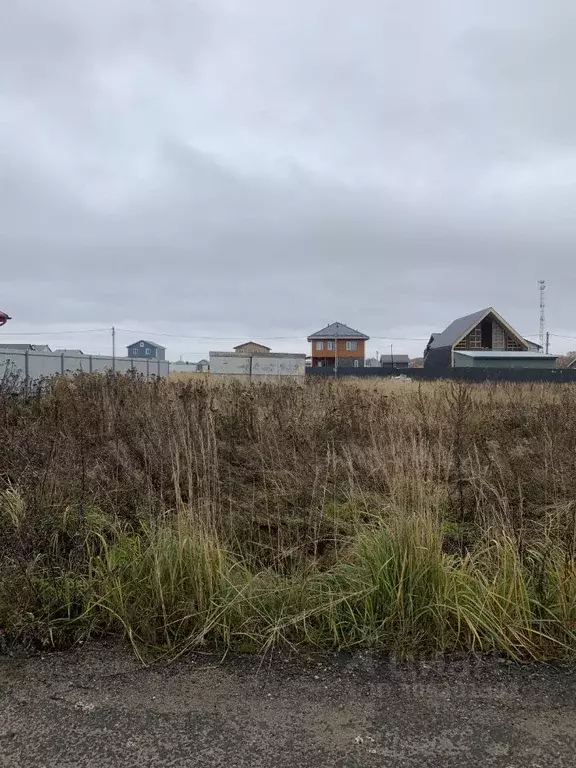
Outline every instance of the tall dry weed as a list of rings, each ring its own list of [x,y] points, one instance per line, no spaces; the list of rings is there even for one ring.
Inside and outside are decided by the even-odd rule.
[[[135,642],[171,652],[205,641],[265,648],[276,642],[351,646],[363,644],[416,652],[426,649],[501,650],[513,655],[562,655],[574,651],[576,507],[576,390],[569,385],[493,384],[309,381],[305,387],[289,383],[211,383],[207,377],[179,383],[109,375],[46,381],[34,391],[19,390],[13,382],[0,388],[0,623],[11,636],[35,642],[68,642],[85,634],[123,632]]]

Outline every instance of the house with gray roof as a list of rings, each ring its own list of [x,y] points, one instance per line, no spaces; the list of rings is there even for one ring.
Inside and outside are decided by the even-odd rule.
[[[48,345],[40,344],[41,345],[26,343],[2,343],[0,346],[0,350],[4,351],[33,352],[45,352],[49,353],[52,351]]]
[[[170,363],[170,373],[184,373],[188,374],[205,372],[209,372],[209,360],[203,359],[197,362],[187,361],[181,359],[178,361]]]
[[[406,354],[382,354],[380,357],[380,364],[382,367],[393,368],[409,368],[410,364],[410,357]]]
[[[424,352],[424,368],[474,367],[479,368],[543,368],[548,369],[556,367],[556,356],[544,354],[538,345],[524,338],[491,306],[454,320],[440,333],[433,333]]]
[[[308,340],[311,344],[311,359],[313,367],[364,367],[365,355],[365,342],[369,340],[369,336],[342,323],[335,322],[309,335]]]
[[[127,348],[128,357],[135,358],[165,361],[165,347],[157,343],[145,340],[140,340],[129,345]]]

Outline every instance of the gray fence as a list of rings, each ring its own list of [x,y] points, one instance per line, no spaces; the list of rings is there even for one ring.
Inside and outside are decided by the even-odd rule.
[[[103,373],[110,371],[125,373],[133,371],[149,377],[156,377],[167,378],[170,364],[166,361],[148,360],[91,355],[79,355],[71,353],[56,353],[9,350],[1,350],[0,355],[0,380],[6,374],[14,373],[28,381],[34,381],[48,376],[59,375],[71,375],[81,371],[89,373]]]
[[[235,377],[244,380],[273,380],[279,377],[287,377],[303,381],[305,372],[305,354],[281,353],[242,353],[210,351],[210,373],[212,377],[223,378]]]
[[[363,378],[406,376],[415,380],[431,380],[448,379],[475,382],[493,381],[512,382],[548,382],[563,383],[576,382],[576,369],[486,369],[464,368],[443,369],[437,368],[413,368],[403,369],[381,368],[338,368],[337,377],[357,376]],[[310,377],[335,377],[334,368],[308,367],[305,374]]]

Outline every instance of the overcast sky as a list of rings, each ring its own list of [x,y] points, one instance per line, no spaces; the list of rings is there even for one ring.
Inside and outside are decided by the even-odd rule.
[[[337,319],[371,335],[370,350],[422,353],[422,339],[446,326],[454,317],[492,305],[523,334],[538,334],[538,278],[548,280],[548,330],[576,338],[576,102],[574,98],[576,3],[571,0],[294,0],[14,0],[0,9],[0,307],[15,318],[0,331],[1,341],[28,340],[107,353],[108,333],[83,331],[118,326],[120,347],[144,335],[165,344],[170,359],[202,357],[211,349],[227,349],[245,338],[289,337],[269,342],[275,350],[304,351],[306,335]],[[553,352],[576,347],[576,341],[553,336]]]

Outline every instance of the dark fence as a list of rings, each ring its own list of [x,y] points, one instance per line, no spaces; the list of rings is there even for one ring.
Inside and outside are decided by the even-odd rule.
[[[337,377],[344,377],[354,376],[363,378],[378,377],[392,377],[403,375],[415,380],[433,380],[444,379],[461,380],[475,382],[493,381],[514,382],[552,382],[563,383],[576,382],[576,369],[542,369],[450,368],[446,369],[424,368],[393,369],[389,368],[342,368],[337,369]],[[327,378],[336,376],[333,367],[307,367],[306,375],[312,377],[323,377]]]

